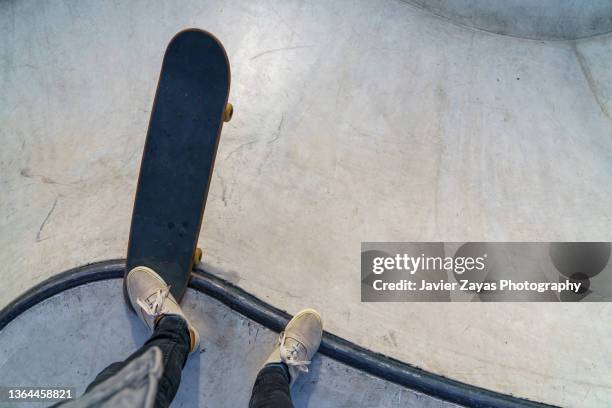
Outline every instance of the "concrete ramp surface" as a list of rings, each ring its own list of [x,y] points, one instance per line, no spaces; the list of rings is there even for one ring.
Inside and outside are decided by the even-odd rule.
[[[142,323],[123,302],[121,281],[117,279],[92,283],[68,290],[42,302],[21,315],[0,332],[0,349],[4,353],[0,365],[0,384],[43,384],[47,387],[69,387],[75,389],[80,396],[99,371],[113,362],[123,360],[144,343],[150,334]],[[278,334],[244,317],[202,293],[189,290],[183,302],[185,312],[202,335],[200,351],[189,358],[182,375],[181,386],[171,407],[247,407],[256,374],[278,340]],[[319,355],[310,366],[310,374],[299,379],[293,387],[292,397],[296,407],[425,407],[430,408],[459,407],[380,379]],[[27,406],[27,404],[9,404],[9,406]]]
[[[164,49],[172,35],[189,26],[214,32],[227,50],[232,72],[230,99],[235,109],[233,120],[223,129],[200,237],[205,269],[279,309],[292,313],[314,306],[324,317],[327,330],[350,342],[437,375],[507,395],[565,407],[607,407],[612,402],[612,306],[605,304],[360,303],[360,243],[364,241],[612,241],[612,47],[605,1],[538,2],[496,2],[501,17],[481,20],[484,2],[400,1],[151,1],[79,2],[8,0],[0,1],[0,278],[0,308],[36,284],[63,271],[97,261],[125,258],[131,213],[144,140]],[[537,21],[562,20],[578,8],[571,22],[584,31],[542,34],[540,28],[560,28]],[[119,336],[132,336],[128,316],[120,313],[118,322],[100,328]],[[81,384],[107,360],[88,363],[83,353]],[[67,308],[85,321],[89,306]],[[373,380],[352,372],[357,389]],[[240,316],[232,316],[227,325],[245,330]],[[249,358],[249,371],[258,364],[259,348]],[[330,362],[329,371],[321,359],[321,376],[339,367]],[[100,297],[99,306],[124,309]],[[244,399],[248,388],[245,381],[236,397]],[[204,353],[202,367],[218,358]],[[126,343],[125,351],[143,337],[139,334]],[[528,33],[517,22],[530,22]],[[340,397],[348,389],[338,384]]]

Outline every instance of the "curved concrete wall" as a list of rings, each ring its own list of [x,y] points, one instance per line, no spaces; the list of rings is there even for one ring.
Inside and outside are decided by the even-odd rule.
[[[449,0],[402,0],[406,2],[427,10],[437,15],[451,20],[459,24],[495,33],[525,38],[538,39],[563,39],[568,40],[588,37],[612,32],[612,0]]]

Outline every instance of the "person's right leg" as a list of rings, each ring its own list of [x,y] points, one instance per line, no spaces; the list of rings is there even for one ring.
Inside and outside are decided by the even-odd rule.
[[[155,408],[164,408],[169,406],[179,387],[181,376],[181,371],[185,364],[189,354],[197,349],[199,345],[199,334],[189,322],[177,302],[169,292],[169,288],[160,276],[150,268],[142,267],[135,267],[126,277],[126,283],[127,293],[133,308],[145,324],[154,332],[143,346],[124,361],[113,363],[100,372],[91,384],[86,388],[85,395],[97,386],[110,379],[131,362],[152,348],[157,347],[161,352],[162,373],[158,383],[155,398]]]
[[[318,349],[322,338],[322,319],[316,311],[311,309],[305,309],[297,314],[287,325],[284,332],[280,334],[279,344],[271,354],[258,374],[253,389],[249,405],[250,408],[293,408],[290,392],[290,385],[294,383],[300,373],[308,373],[307,366]]]
[[[98,374],[94,380],[87,387],[85,394],[97,385],[112,377],[133,360],[137,358],[153,347],[158,346],[162,353],[162,361],[163,373],[158,384],[155,407],[165,407],[169,406],[177,391],[180,384],[182,369],[186,362],[190,349],[190,337],[187,320],[178,315],[165,315],[159,319],[151,336],[142,347],[123,361],[111,364]]]

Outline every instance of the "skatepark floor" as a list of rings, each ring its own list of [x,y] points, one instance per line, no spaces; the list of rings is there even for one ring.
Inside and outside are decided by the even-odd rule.
[[[101,370],[113,362],[123,360],[142,345],[151,333],[123,301],[121,280],[109,280],[90,284],[71,289],[44,301],[26,312],[0,332],[0,348],[2,355],[0,362],[0,384],[43,384],[47,387],[73,387],[79,396]],[[171,407],[247,407],[257,372],[274,347],[279,335],[246,318],[207,296],[189,289],[182,303],[184,311],[201,334],[202,340],[200,350],[190,357],[183,371],[181,385]],[[300,377],[292,388],[292,397],[296,407],[415,407],[436,408],[459,407],[377,378],[319,355],[309,367],[309,373]]]
[[[360,242],[365,241],[610,241],[612,221],[612,118],[612,40],[609,34],[575,40],[538,40],[499,35],[459,25],[404,2],[183,1],[180,6],[169,2],[44,2],[13,0],[0,2],[0,187],[0,308],[37,283],[70,268],[100,260],[124,258],[142,148],[165,45],[181,28],[198,27],[214,33],[226,47],[232,70],[230,97],[235,109],[233,120],[224,127],[200,237],[206,269],[290,314],[308,306],[321,310],[327,330],[359,345],[444,376],[492,390],[565,407],[603,407],[612,400],[612,307],[608,304],[360,303]],[[99,328],[129,337],[135,328],[120,304],[102,298],[95,300],[117,314],[117,320]],[[339,393],[349,392],[348,381],[372,384],[408,399],[411,394],[352,371],[339,381]],[[274,335],[268,332],[255,344],[247,366],[250,379]],[[85,365],[79,385],[116,356],[106,354]],[[244,335],[244,320],[226,311],[228,327]],[[321,359],[320,376],[343,372],[344,368]],[[89,310],[85,305],[61,311],[81,314],[73,327],[77,333]],[[245,380],[235,398],[245,401],[251,382]],[[126,353],[144,337],[141,332],[120,350]],[[318,391],[326,384],[312,385],[311,407]],[[204,353],[203,366],[218,358]],[[202,399],[214,398],[206,385]]]

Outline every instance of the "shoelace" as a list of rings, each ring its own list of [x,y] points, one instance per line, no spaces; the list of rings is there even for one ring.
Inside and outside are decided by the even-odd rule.
[[[142,308],[144,312],[151,316],[155,318],[161,314],[163,310],[163,305],[170,292],[170,287],[166,286],[165,288],[159,288],[155,294],[155,298],[152,302],[148,303],[147,301],[152,295],[146,299],[140,298],[137,299],[137,304]]]
[[[282,361],[289,366],[295,367],[300,371],[304,373],[308,373],[308,369],[307,365],[311,363],[311,361],[305,361],[299,360],[299,350],[298,343],[294,344],[289,347],[285,345],[286,335],[285,337],[285,332],[282,332],[279,337],[280,345],[280,353]]]

